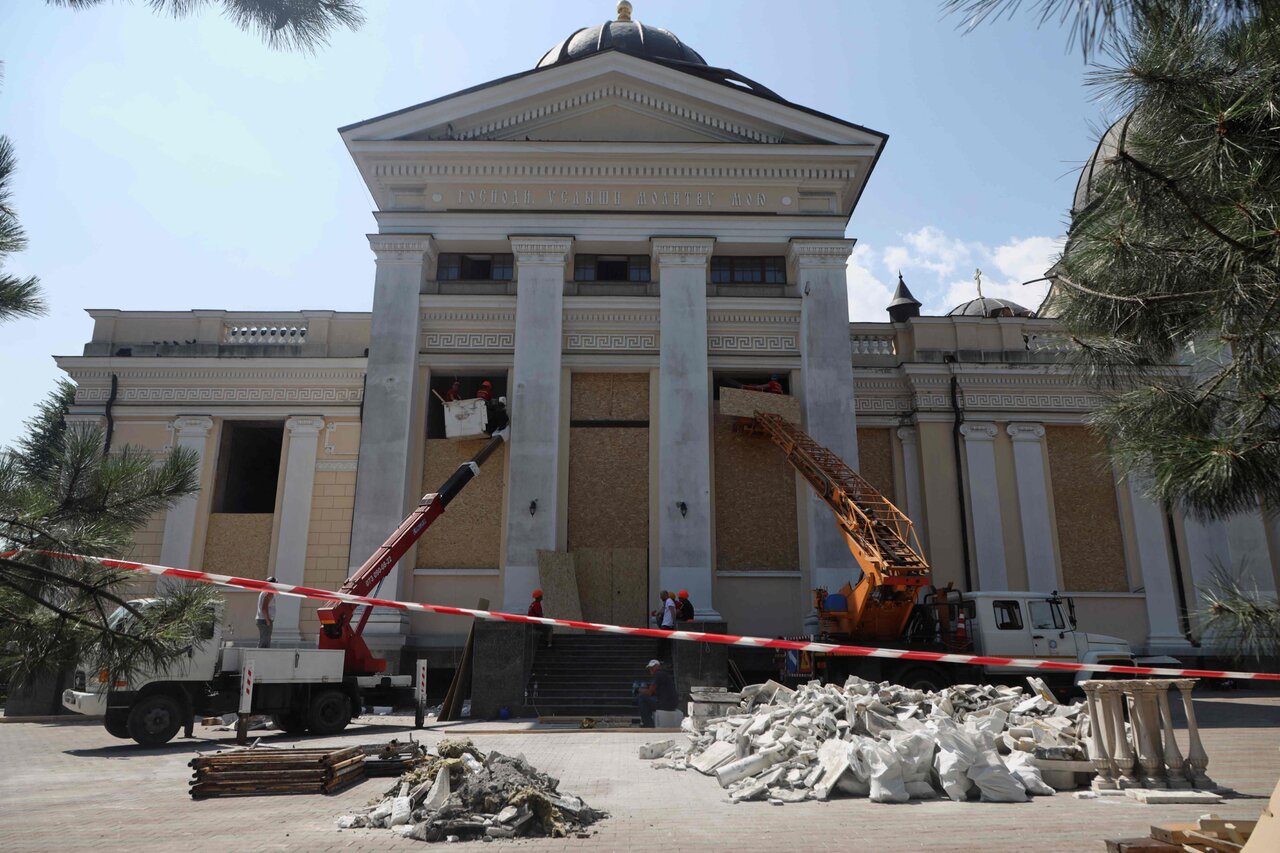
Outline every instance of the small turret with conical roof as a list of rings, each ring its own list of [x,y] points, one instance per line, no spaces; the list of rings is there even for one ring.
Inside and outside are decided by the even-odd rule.
[[[905,283],[901,272],[899,272],[898,283],[891,302],[886,308],[892,322],[904,322],[908,319],[920,316],[921,303],[914,297]]]

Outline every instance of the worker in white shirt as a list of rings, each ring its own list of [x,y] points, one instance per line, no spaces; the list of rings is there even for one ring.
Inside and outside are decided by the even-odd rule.
[[[258,648],[271,648],[271,639],[276,612],[275,591],[263,590],[258,597],[255,619],[259,632]],[[276,578],[272,576],[265,579],[270,583],[276,583]]]

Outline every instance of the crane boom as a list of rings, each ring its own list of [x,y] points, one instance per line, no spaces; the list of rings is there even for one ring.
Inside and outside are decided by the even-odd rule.
[[[832,511],[842,535],[863,573],[857,584],[840,590],[847,600],[847,610],[825,609],[819,600],[819,612],[834,632],[865,640],[891,640],[900,636],[909,618],[918,588],[928,584],[930,571],[909,518],[834,453],[814,441],[805,432],[776,413],[756,411],[749,430],[768,436]]]
[[[340,592],[366,596],[372,593],[409,549],[444,511],[452,500],[479,473],[480,467],[508,437],[509,427],[505,426],[494,432],[488,442],[469,460],[461,464],[439,490],[424,495],[417,506],[390,536],[341,587]],[[345,651],[345,674],[350,675],[375,675],[385,670],[386,661],[373,656],[361,636],[373,607],[366,607],[358,623],[353,626],[352,621],[357,605],[346,602],[328,601],[319,608],[317,614],[322,627],[317,644],[324,649],[341,649]],[[505,420],[505,412],[499,416]]]

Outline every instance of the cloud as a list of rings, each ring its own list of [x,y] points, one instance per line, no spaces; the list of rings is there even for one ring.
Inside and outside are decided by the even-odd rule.
[[[846,275],[850,320],[855,322],[882,321],[887,320],[886,308],[892,297],[892,288],[876,277],[870,270],[870,266],[874,261],[874,251],[869,247],[858,245],[854,249],[848,261]]]
[[[1062,238],[1049,236],[1011,237],[994,248],[978,241],[968,241],[950,234],[935,226],[927,225],[901,236],[901,243],[882,248],[860,243],[848,263],[850,318],[856,320],[883,320],[885,307],[891,298],[892,288],[882,282],[893,282],[900,270],[916,298],[923,303],[922,314],[943,315],[957,305],[976,297],[977,291],[972,270],[982,269],[983,296],[1009,299],[1035,311],[1047,293],[1048,283],[1022,284],[1040,277],[1049,269],[1061,250]]]

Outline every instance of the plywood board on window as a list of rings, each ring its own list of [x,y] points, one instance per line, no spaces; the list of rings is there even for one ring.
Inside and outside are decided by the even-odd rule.
[[[619,548],[612,551],[612,579],[614,588],[613,605],[613,624],[640,627],[647,627],[648,569],[648,550],[644,548]]]
[[[788,395],[776,394],[722,387],[720,391],[719,414],[743,417],[753,417],[757,411],[777,413],[792,424],[801,424],[801,409],[799,400]]]
[[[1112,471],[1105,456],[1105,446],[1096,434],[1085,426],[1046,426],[1046,441],[1064,584],[1069,591],[1125,591],[1129,589]]]
[[[211,513],[208,522],[202,566],[204,571],[262,579],[266,577],[270,558],[270,546],[274,515],[270,513]]]
[[[858,452],[858,473],[891,502],[897,503],[894,491],[893,462],[889,428],[857,428]]]
[[[720,571],[768,570],[794,570],[798,568],[798,536],[796,514],[796,478],[788,462],[766,437],[744,435],[733,430],[736,418],[720,414],[715,417],[713,431],[716,567]]]
[[[570,431],[567,537],[569,550],[595,548],[648,547],[649,482],[649,429],[641,427],[573,427]]]
[[[538,550],[539,586],[543,592],[543,611],[545,617],[582,621],[582,610],[578,589],[574,556],[569,553],[544,550]],[[557,628],[556,633],[578,633],[577,629]]]
[[[613,609],[612,550],[607,548],[581,548],[572,550],[583,620],[612,624]]]
[[[649,417],[649,390],[650,378],[648,372],[638,373],[573,373],[571,381],[570,416],[572,420],[626,420],[647,421]]]
[[[422,538],[417,546],[416,563],[418,568],[454,569],[499,568],[503,501],[505,493],[505,465],[506,445],[502,444],[483,466],[480,474],[463,489]],[[483,441],[456,441],[445,439],[429,439],[425,442],[422,493],[437,489],[483,445]]]

